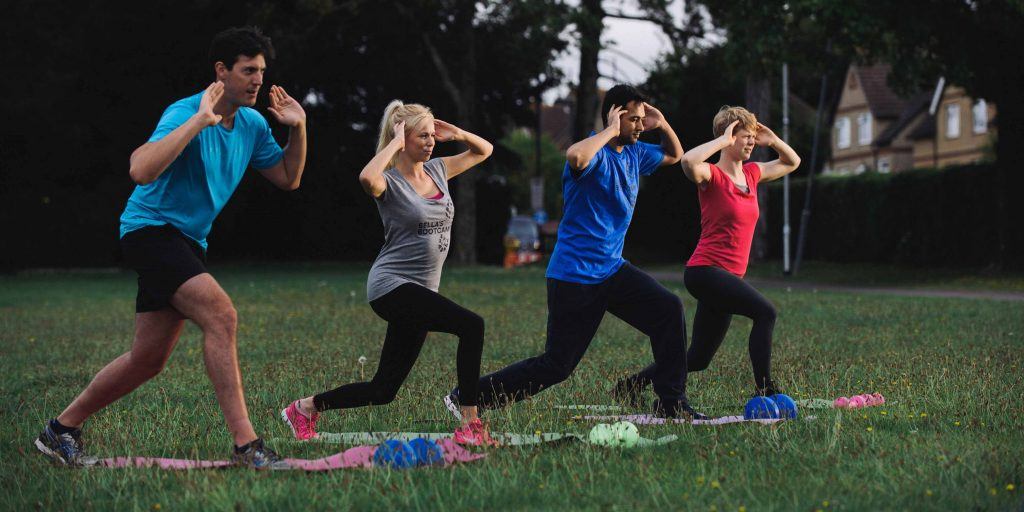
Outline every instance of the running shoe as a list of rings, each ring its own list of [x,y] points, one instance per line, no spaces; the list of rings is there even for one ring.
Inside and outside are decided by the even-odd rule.
[[[756,389],[752,397],[757,397],[761,396],[765,397],[769,397],[773,395],[782,393],[782,391],[778,389],[774,382],[769,380],[767,384],[762,388]]]
[[[308,417],[299,410],[299,401],[297,400],[281,411],[281,418],[290,428],[296,439],[301,441],[319,438],[316,428],[316,423],[319,417],[319,412],[314,412]]]
[[[660,418],[673,419],[685,419],[690,421],[697,420],[705,420],[709,418],[706,415],[696,412],[685,399],[673,402],[663,402],[659,399],[654,399],[654,415]]]
[[[283,470],[292,469],[289,463],[282,458],[269,448],[265,447],[262,439],[258,438],[241,448],[235,447],[232,457],[232,461],[235,465],[258,470]]]
[[[76,429],[70,432],[59,434],[52,428],[49,421],[34,443],[37,449],[56,463],[67,466],[82,467],[95,465],[99,460],[95,457],[86,455],[84,451],[84,444],[81,440],[82,429]]]
[[[455,419],[460,421],[462,420],[462,416],[457,396],[453,390],[450,394],[446,395],[443,399],[444,406],[452,415]]]
[[[501,444],[491,438],[488,428],[480,419],[475,419],[469,423],[461,426],[454,433],[454,439],[457,444],[476,446],[498,446]]]

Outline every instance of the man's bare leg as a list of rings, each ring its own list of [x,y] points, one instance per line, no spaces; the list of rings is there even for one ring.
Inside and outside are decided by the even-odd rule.
[[[237,355],[236,333],[237,327],[237,313],[230,298],[210,274],[204,273],[193,277],[180,286],[172,298],[171,303],[179,312],[199,326],[204,334],[204,359],[208,375],[213,384],[216,396],[236,446],[242,446],[258,439],[248,417]]]
[[[135,389],[159,373],[163,368],[177,343],[184,325],[184,317],[174,309],[168,308],[159,311],[139,313],[136,316],[134,341],[130,350],[113,360],[97,373],[93,380],[57,418],[58,422],[67,427],[80,428],[87,418]]]

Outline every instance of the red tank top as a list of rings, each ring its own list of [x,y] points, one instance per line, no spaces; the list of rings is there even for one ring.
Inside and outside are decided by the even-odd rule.
[[[698,187],[698,196],[701,208],[701,234],[697,246],[686,266],[715,266],[741,277],[745,275],[754,231],[759,215],[757,196],[757,186],[761,173],[760,166],[754,162],[748,162],[741,167],[747,184],[748,192],[744,192],[716,165],[710,163],[711,177],[709,182]]]

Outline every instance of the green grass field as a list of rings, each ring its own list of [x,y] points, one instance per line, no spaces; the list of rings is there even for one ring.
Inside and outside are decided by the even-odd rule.
[[[45,419],[55,416],[105,363],[128,348],[132,331],[135,281],[133,273],[0,277],[0,487],[0,509],[243,510],[281,509],[670,510],[915,510],[1016,509],[1023,504],[1024,407],[1021,402],[1024,335],[1024,303],[980,300],[910,298],[770,289],[765,292],[781,310],[775,336],[774,377],[797,399],[881,391],[891,403],[857,411],[807,410],[818,418],[769,426],[756,425],[640,427],[645,438],[677,433],[679,440],[661,448],[621,450],[582,445],[498,449],[481,462],[440,470],[348,470],[322,474],[262,473],[240,470],[176,472],[152,469],[72,470],[51,466],[31,445]],[[240,354],[250,412],[257,431],[269,439],[290,434],[276,414],[289,400],[357,379],[359,355],[368,357],[367,377],[374,369],[385,327],[365,303],[365,267],[279,265],[221,268],[213,271],[234,299],[240,318]],[[93,454],[227,458],[231,444],[202,365],[200,332],[189,326],[164,373],[87,422],[86,439]],[[485,372],[539,352],[544,343],[545,295],[541,270],[447,269],[441,291],[480,313],[488,321],[483,366]],[[650,362],[650,347],[643,336],[609,314],[577,372],[569,381],[528,401],[489,415],[493,431],[586,433],[592,425],[575,421],[555,404],[611,404],[608,392],[615,378]],[[325,413],[321,431],[450,431],[456,425],[448,421],[439,399],[455,382],[453,337],[432,334],[408,382],[390,406]],[[698,409],[719,415],[738,413],[752,389],[745,344],[750,321],[738,318],[710,370],[690,376],[689,395]],[[342,450],[342,446],[275,441],[273,447],[287,456],[320,457]],[[695,303],[679,284],[671,284],[692,317]]]

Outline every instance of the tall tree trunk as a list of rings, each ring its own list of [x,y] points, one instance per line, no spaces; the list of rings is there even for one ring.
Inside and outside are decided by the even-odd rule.
[[[766,126],[771,126],[771,79],[764,76],[748,76],[746,80],[746,108],[756,115],[759,121]],[[767,256],[767,230],[766,213],[768,209],[768,194],[762,189],[758,194],[758,201],[761,214],[757,222],[751,247],[750,257],[752,261],[761,261]],[[765,148],[757,147],[750,158],[754,161],[765,161],[771,156],[770,150]]]
[[[477,131],[475,124],[476,112],[475,104],[476,90],[475,32],[473,21],[476,11],[476,0],[459,0],[455,13],[455,25],[458,39],[462,44],[463,51],[457,55],[442,56],[428,31],[421,32],[420,36],[437,70],[439,78],[456,109],[456,125],[470,131]],[[477,262],[476,239],[476,172],[466,172],[455,178],[455,193],[458,203],[455,209],[454,229],[452,245],[456,263],[473,264]],[[411,16],[410,11],[399,4],[398,11],[407,16]]]
[[[598,67],[598,58],[601,47],[601,37],[603,30],[603,19],[605,14],[601,4],[601,0],[583,0],[577,13],[577,26],[580,33],[580,59],[578,83],[576,94],[576,109],[573,127],[574,140],[577,141],[587,137],[594,127],[594,122],[598,106],[597,81],[599,76]]]
[[[477,172],[466,172],[456,178],[456,191],[459,202],[455,210],[454,229],[454,245],[456,262],[463,264],[475,264],[477,260],[477,203],[476,198]],[[460,6],[460,15],[467,17],[461,25],[465,31],[461,39],[465,42],[465,50],[460,68],[459,86],[460,98],[455,99],[458,115],[459,126],[471,131],[479,131],[475,125],[476,117],[476,102],[472,99],[476,98],[476,84],[475,35],[472,21],[475,11],[475,0],[464,0]]]

